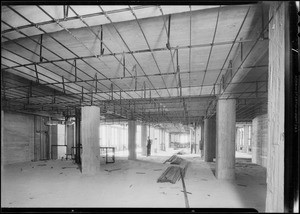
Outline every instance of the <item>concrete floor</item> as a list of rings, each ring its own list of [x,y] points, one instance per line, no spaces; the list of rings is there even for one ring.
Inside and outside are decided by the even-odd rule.
[[[120,156],[116,158],[116,162],[112,164],[101,163],[100,171],[97,175],[91,176],[82,175],[78,167],[69,160],[57,160],[23,163],[7,165],[2,168],[1,199],[1,207],[116,207],[176,207],[185,208],[185,204],[181,181],[177,181],[175,184],[167,183],[156,183],[157,179],[168,166],[168,164],[161,164],[175,151],[167,153],[155,154],[150,157],[141,157],[136,161],[130,161],[125,157]],[[250,162],[249,156],[237,152],[236,175],[236,181],[225,181],[217,180],[214,175],[215,163],[206,163],[197,155],[185,154],[180,156],[192,162],[191,163],[186,173],[185,182],[187,190],[190,194],[188,196],[189,203],[191,208],[254,208],[263,213],[265,209],[266,187],[265,179],[266,177],[266,169]],[[105,170],[118,169],[110,172]]]

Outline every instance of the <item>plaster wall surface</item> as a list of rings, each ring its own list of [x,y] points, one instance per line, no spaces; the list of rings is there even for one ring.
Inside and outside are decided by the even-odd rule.
[[[268,116],[269,115],[266,114],[255,117],[252,122],[252,162],[262,166],[267,167],[267,162],[268,142]]]
[[[5,112],[4,110],[4,118],[2,126],[3,126],[3,144],[1,150],[1,159],[3,164],[7,164],[30,161],[34,159],[34,116],[25,114]]]
[[[266,208],[266,212],[284,212],[284,94],[285,52],[285,26],[287,23],[286,17],[287,13],[288,2],[272,2],[270,6],[269,18],[273,17],[269,25],[269,51],[268,96],[268,149],[267,172],[267,189]]]

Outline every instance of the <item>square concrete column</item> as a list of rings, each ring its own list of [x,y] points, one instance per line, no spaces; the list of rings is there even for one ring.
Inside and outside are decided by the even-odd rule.
[[[147,155],[147,147],[146,149],[147,141],[147,126],[146,124],[142,124],[141,127],[141,145],[142,155],[145,156]]]
[[[204,160],[207,162],[213,162],[213,158],[215,157],[216,151],[216,118],[215,116],[213,117],[208,119],[208,118],[204,120]]]
[[[245,125],[244,128],[244,142],[245,152],[248,153],[249,151],[249,141],[248,143],[250,136],[250,127],[249,125]]]
[[[216,152],[216,177],[219,179],[229,179],[227,180],[235,179],[235,140],[236,118],[236,100],[232,99],[226,100],[218,100],[216,114],[217,112],[216,121],[217,133],[216,138],[216,143],[217,147]]]
[[[99,137],[100,115],[100,108],[96,106],[86,106],[81,108],[81,113],[82,117],[81,124],[81,132],[82,154],[81,158],[82,168],[82,173],[85,174],[91,174],[89,175],[95,174],[99,172],[100,166],[100,158]]]
[[[201,147],[202,149],[203,150],[201,155],[204,156],[204,120],[201,120],[200,125],[199,123],[200,135],[199,150],[199,152]]]
[[[67,154],[70,155],[72,154],[72,147],[74,147],[75,141],[75,124],[69,124],[67,125],[66,126],[66,140],[67,150]],[[69,156],[68,158],[70,158]]]
[[[129,121],[128,122],[128,150],[129,154],[128,156],[128,160],[136,160],[137,156],[136,151],[136,132],[137,128],[136,121],[132,120],[131,120]]]

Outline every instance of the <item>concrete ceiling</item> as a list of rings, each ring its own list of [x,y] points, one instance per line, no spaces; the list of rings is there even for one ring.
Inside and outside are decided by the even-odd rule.
[[[61,112],[65,115],[74,115],[75,107],[90,105],[99,105],[106,120],[123,120],[133,118],[150,123],[173,124],[180,123],[186,125],[197,123],[205,117],[209,117],[215,114],[216,99],[237,99],[237,120],[242,121],[249,121],[256,115],[266,111],[267,96],[268,42],[268,5],[261,3],[248,5],[210,6],[99,6],[60,5],[54,6],[35,5],[27,6],[2,6],[1,71],[2,76],[1,91],[2,107],[10,109],[35,112],[39,111],[54,112]]]

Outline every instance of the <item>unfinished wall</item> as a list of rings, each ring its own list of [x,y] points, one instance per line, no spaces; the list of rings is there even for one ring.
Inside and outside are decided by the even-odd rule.
[[[69,125],[65,126],[68,128],[66,128],[67,134],[66,133],[67,137],[67,149],[66,154],[72,154],[72,147],[76,146],[75,145],[75,124],[71,124],[73,125]]]
[[[34,116],[25,114],[16,113],[4,112],[3,124],[0,125],[3,126],[3,147],[0,149],[2,150],[1,159],[3,164],[8,164],[22,162],[30,161],[34,159]]]
[[[269,24],[269,58],[268,101],[268,150],[267,173],[267,189],[266,208],[266,212],[284,212],[284,91],[285,45],[285,39],[286,9],[288,2],[272,2],[270,5],[270,10],[269,17],[273,18]]]
[[[252,122],[252,162],[262,166],[267,167],[267,162],[268,142],[268,116],[269,115],[266,114],[255,117]]]

